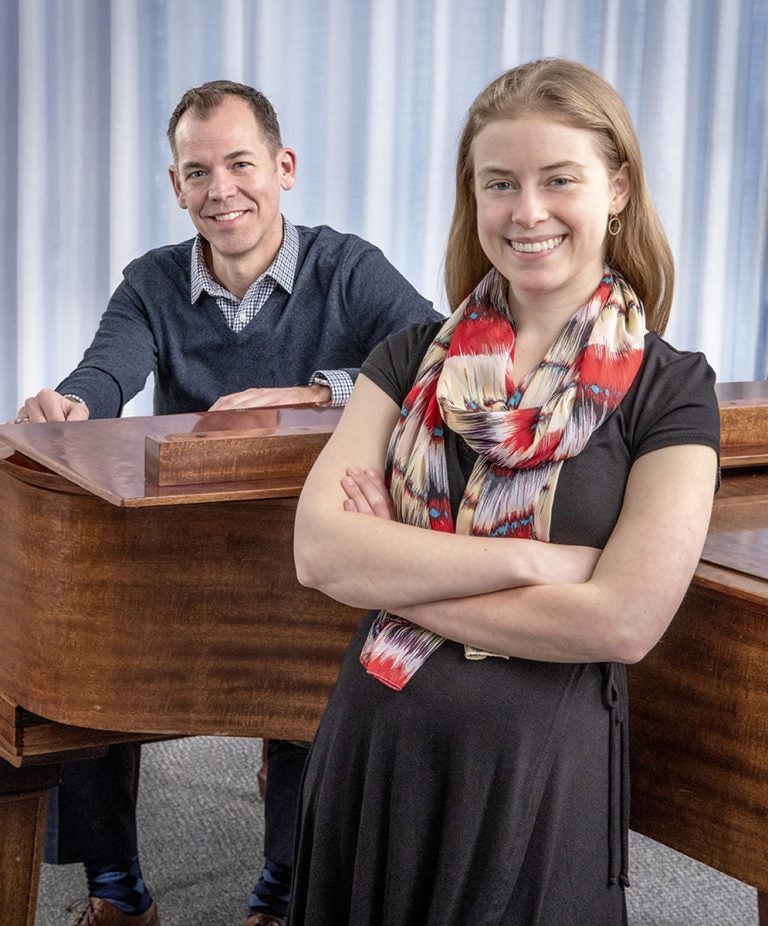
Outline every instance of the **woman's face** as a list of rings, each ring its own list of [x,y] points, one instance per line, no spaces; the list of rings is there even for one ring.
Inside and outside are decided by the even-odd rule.
[[[602,275],[605,233],[610,214],[619,214],[628,200],[629,184],[626,164],[612,178],[591,131],[570,127],[545,116],[533,115],[495,121],[479,132],[472,143],[478,236],[486,256],[510,283],[510,305],[557,304],[574,311],[590,297]]]

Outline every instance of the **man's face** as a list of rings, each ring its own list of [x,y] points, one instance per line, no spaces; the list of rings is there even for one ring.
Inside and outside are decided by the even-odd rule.
[[[188,210],[195,227],[210,245],[213,272],[218,275],[225,268],[237,267],[239,274],[252,273],[254,280],[269,266],[282,243],[281,190],[292,187],[295,177],[295,155],[290,149],[281,148],[273,155],[264,142],[261,129],[248,103],[241,98],[230,96],[206,118],[201,119],[188,112],[180,118],[175,135],[178,159],[169,171],[179,205]]]

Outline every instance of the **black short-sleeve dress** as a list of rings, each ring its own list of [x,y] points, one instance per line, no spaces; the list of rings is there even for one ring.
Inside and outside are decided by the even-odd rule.
[[[559,664],[520,659],[467,661],[461,645],[446,641],[422,666],[402,691],[393,691],[366,673],[358,657],[376,612],[368,614],[352,641],[310,753],[303,783],[290,926],[616,926],[625,922],[626,846],[628,826],[628,786],[626,752],[626,680],[624,666],[612,664]],[[702,354],[678,352],[654,334],[646,335],[643,365],[620,406],[592,436],[582,453],[562,465],[550,529],[552,542],[604,546],[617,520],[630,467],[639,456],[667,445],[693,443],[719,447],[719,418],[712,372]],[[389,338],[374,351],[361,371],[400,404],[413,383],[419,362],[440,324],[411,327]],[[445,442],[452,499],[456,507],[475,456],[463,441],[449,434]]]

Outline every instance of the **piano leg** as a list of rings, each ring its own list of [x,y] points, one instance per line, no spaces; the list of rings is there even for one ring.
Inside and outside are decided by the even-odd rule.
[[[0,884],[0,908],[3,926],[34,926],[43,846],[48,790],[57,783],[59,767],[55,765],[41,765],[16,768],[0,759]]]
[[[758,891],[757,897],[758,909],[758,922],[759,926],[768,926],[768,892]]]

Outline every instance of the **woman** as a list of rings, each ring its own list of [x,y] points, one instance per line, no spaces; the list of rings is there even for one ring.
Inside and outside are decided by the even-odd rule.
[[[647,192],[635,132],[621,99],[601,77],[580,64],[553,58],[513,68],[484,90],[470,108],[458,153],[456,205],[446,256],[446,285],[451,306],[460,306],[446,322],[411,328],[389,338],[368,358],[341,423],[308,478],[297,512],[295,551],[299,580],[351,605],[370,609],[350,647],[311,752],[303,790],[291,926],[485,924],[561,926],[623,924],[627,861],[626,665],[642,658],[657,642],[684,596],[705,540],[716,478],[719,420],[711,370],[701,354],[680,353],[661,340],[672,296],[673,270],[670,251]]]

